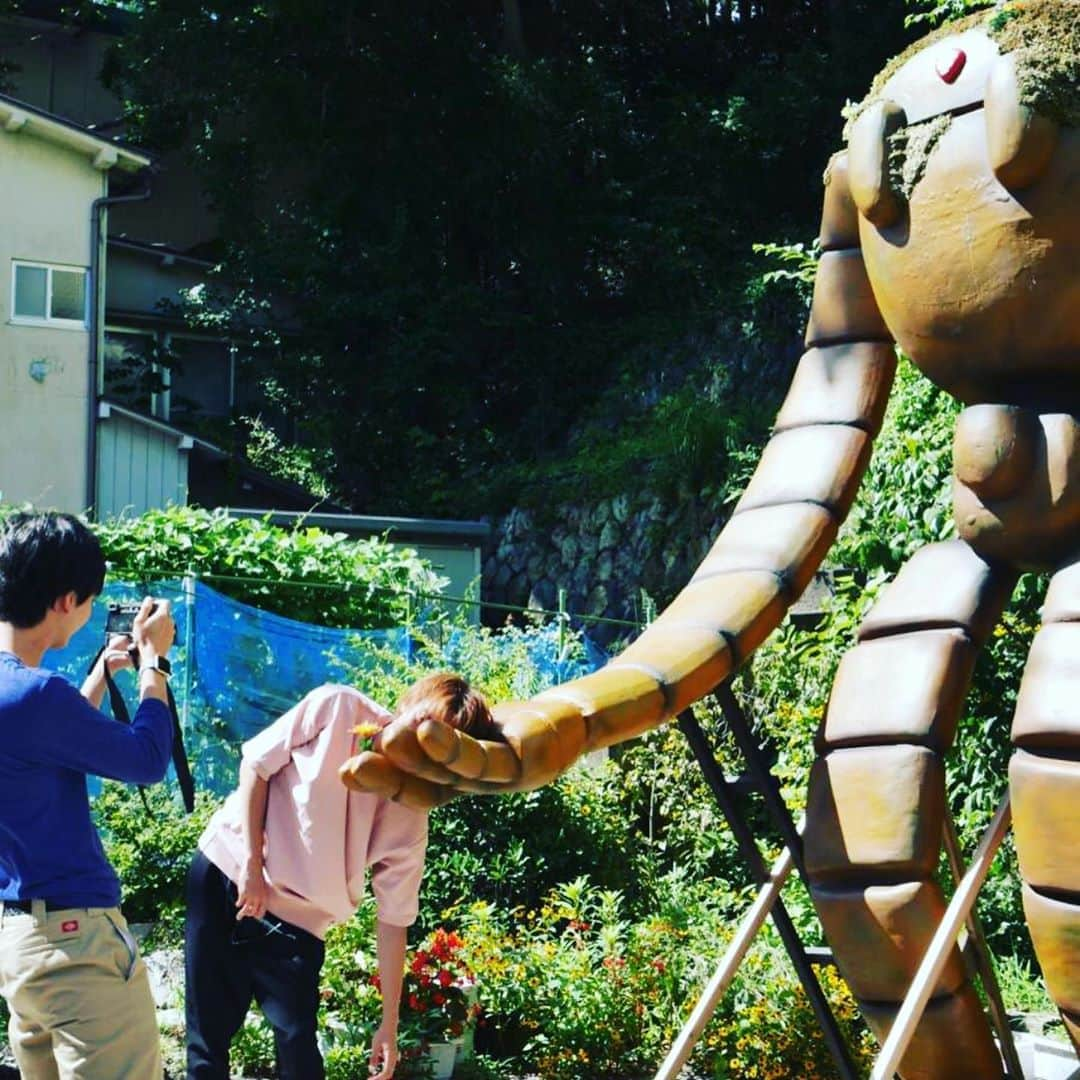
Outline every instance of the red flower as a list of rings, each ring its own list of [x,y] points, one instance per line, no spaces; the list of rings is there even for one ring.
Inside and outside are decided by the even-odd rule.
[[[433,997],[433,1001],[436,1006],[441,1006],[446,1003],[446,998],[443,994],[439,993],[435,993]]]
[[[441,986],[448,987],[453,983],[454,979],[452,973],[447,969],[442,969],[438,974],[438,981]]]
[[[409,1005],[413,1010],[420,1011],[420,1002],[416,994],[410,994],[408,1000]]]

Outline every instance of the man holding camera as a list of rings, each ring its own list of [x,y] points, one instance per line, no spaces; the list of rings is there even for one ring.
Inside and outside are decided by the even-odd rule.
[[[168,650],[175,635],[168,601],[143,600],[129,637],[114,637],[83,685],[81,694],[60,676],[39,668],[46,649],[62,648],[89,619],[93,602],[104,586],[105,562],[95,536],[71,514],[12,514],[0,531],[0,991],[10,1008],[10,1040],[23,1080],[158,1080],[162,1074],[156,1018],[146,969],[119,908],[120,887],[91,819],[86,784],[87,773],[145,785],[163,779],[170,759],[172,723],[167,703]],[[138,664],[140,704],[130,725],[118,723],[98,711],[105,691],[105,664],[111,672]]]

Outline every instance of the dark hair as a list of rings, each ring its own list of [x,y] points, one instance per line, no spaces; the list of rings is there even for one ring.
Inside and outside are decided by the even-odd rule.
[[[449,672],[440,672],[423,677],[406,690],[398,703],[398,714],[413,710],[425,713],[426,717],[439,720],[476,738],[501,740],[485,698],[460,676]]]
[[[34,514],[19,512],[7,517],[0,532],[0,620],[21,628],[30,628],[40,623],[53,603],[61,596],[74,592],[79,603],[102,592],[106,566],[98,540],[82,522],[72,515],[51,512]]]

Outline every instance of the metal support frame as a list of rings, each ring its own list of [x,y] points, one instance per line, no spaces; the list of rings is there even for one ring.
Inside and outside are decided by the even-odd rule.
[[[688,1060],[723,995],[733,979],[754,938],[778,899],[782,888],[794,866],[790,850],[785,848],[769,872],[769,879],[759,887],[757,896],[730,942],[714,974],[657,1073],[654,1080],[675,1080]]]
[[[759,887],[757,897],[740,924],[717,969],[657,1073],[654,1080],[676,1080],[765,919],[771,916],[814,1010],[842,1080],[855,1080],[857,1075],[847,1047],[812,967],[824,958],[803,946],[779,895],[794,865],[806,882],[801,831],[796,825],[728,680],[715,691],[728,726],[747,764],[748,770],[786,847],[772,868],[767,870],[752,833],[734,798],[736,785],[724,777],[705,735],[689,708],[677,720],[733,833],[737,845]],[[955,825],[947,808],[943,823],[944,846],[957,888],[934,934],[873,1067],[869,1080],[892,1080],[954,945],[966,928],[968,944],[964,949],[965,958],[982,982],[1008,1077],[1021,1080],[1024,1075],[993,968],[990,951],[973,905],[1011,821],[1009,798],[1005,793],[965,872]]]
[[[773,823],[791,852],[800,875],[809,887],[803,856],[803,842],[784,800],[778,782],[763,759],[761,745],[752,732],[741,707],[736,699],[729,680],[721,684],[715,692],[727,724],[733,735],[746,762],[750,773],[758,789],[764,798],[767,810]]]
[[[772,902],[771,917],[808,998],[822,1031],[841,1080],[857,1080],[858,1075],[847,1046],[796,929],[780,898],[778,886]],[[741,854],[759,887],[767,885],[771,877],[748,825],[714,756],[707,739],[691,710],[687,709],[679,715],[678,722],[729,825]],[[801,838],[771,776],[760,760],[760,751],[750,735],[748,727],[728,686],[724,684],[721,690],[721,703],[730,725],[729,709],[733,706],[742,730],[732,730],[761,790],[783,836],[787,850],[796,866],[802,866],[802,849]],[[708,1020],[706,1015],[700,1024],[701,1029]],[[768,911],[762,912],[758,927]]]
[[[969,915],[998,848],[1012,819],[1008,793],[1002,797],[994,817],[983,836],[967,870],[963,876],[929,945],[872,1070],[870,1080],[891,1080],[913,1035],[962,927]],[[1015,1076],[1022,1077],[1022,1071]]]
[[[967,915],[966,924],[970,947],[971,965],[979,977],[986,994],[991,1019],[996,1032],[1008,1075],[1021,1080],[1024,1074],[1007,1013],[993,967],[991,954],[979,916],[972,905]],[[943,826],[945,848],[954,882],[957,886],[963,880],[964,872],[961,849],[952,816],[946,808]]]

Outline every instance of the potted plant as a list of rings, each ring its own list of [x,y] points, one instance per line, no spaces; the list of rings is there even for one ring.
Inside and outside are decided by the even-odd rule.
[[[463,956],[461,937],[440,927],[423,941],[409,959],[402,990],[402,1030],[416,1034],[427,1049],[435,1080],[447,1080],[452,1074],[455,1060],[467,1029],[479,1011],[475,1002],[475,979]]]

